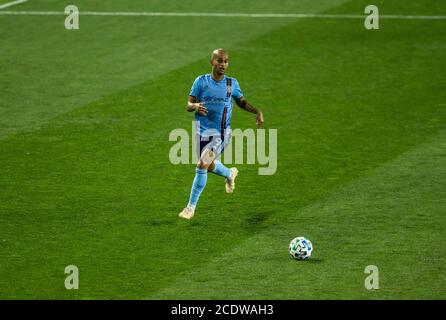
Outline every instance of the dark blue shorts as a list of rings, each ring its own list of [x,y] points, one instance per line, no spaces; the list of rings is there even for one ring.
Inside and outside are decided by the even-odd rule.
[[[207,148],[211,150],[215,153],[216,157],[216,158],[224,151],[225,147],[229,144],[231,136],[231,131],[230,129],[226,129],[224,139],[220,136],[201,137],[201,136],[197,134],[197,153],[198,159],[200,158],[201,154],[205,148]]]

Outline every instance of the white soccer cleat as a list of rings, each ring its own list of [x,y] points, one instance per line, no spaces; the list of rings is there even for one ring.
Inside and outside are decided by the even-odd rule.
[[[190,208],[191,207],[187,207],[182,210],[182,211],[179,215],[179,217],[190,220],[194,215],[194,209]]]
[[[235,187],[235,178],[237,177],[238,173],[238,169],[234,167],[233,167],[229,170],[231,170],[231,177],[230,179],[226,179],[226,185],[225,183],[226,188],[226,192],[228,193],[232,193],[234,191]]]

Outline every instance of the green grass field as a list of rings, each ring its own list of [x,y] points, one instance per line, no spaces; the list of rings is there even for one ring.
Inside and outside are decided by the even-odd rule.
[[[446,19],[380,19],[380,30],[365,30],[363,19],[214,17],[84,16],[81,11],[291,13],[364,14],[366,0],[276,1],[173,1],[74,1],[32,0],[0,11],[0,298],[13,299],[446,299],[446,77]],[[235,194],[224,193],[224,179],[211,175],[192,221],[179,220],[178,214],[187,203],[196,165],[172,165],[169,161],[169,132],[176,128],[191,129],[192,114],[184,110],[188,94],[195,76],[210,72],[209,53],[220,46],[230,52],[229,75],[237,78],[248,100],[265,112],[265,128],[278,130],[278,170],[273,176],[258,176],[258,165],[241,165]],[[446,15],[446,3],[434,0],[374,0],[382,15]],[[63,11],[67,4],[76,4],[81,12],[79,30],[64,29],[65,15],[8,15],[1,11]],[[309,237],[315,248],[311,260],[296,262],[288,254],[288,243],[300,234]],[[255,128],[255,116],[235,108],[231,128]],[[379,290],[366,290],[364,267],[375,264],[379,269]],[[79,290],[65,290],[65,266],[76,265],[79,269]]]

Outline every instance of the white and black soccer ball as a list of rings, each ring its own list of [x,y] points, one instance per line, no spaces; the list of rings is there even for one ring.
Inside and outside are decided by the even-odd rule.
[[[302,260],[309,259],[311,256],[313,250],[313,246],[310,240],[305,238],[306,237],[295,237],[291,242],[289,246],[289,251],[292,257],[297,260]]]

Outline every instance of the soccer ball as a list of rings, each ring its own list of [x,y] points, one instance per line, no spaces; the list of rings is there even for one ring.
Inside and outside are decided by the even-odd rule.
[[[289,246],[289,251],[292,257],[297,260],[304,260],[310,258],[312,253],[313,249],[312,243],[307,239],[303,237],[295,237],[291,242]]]

